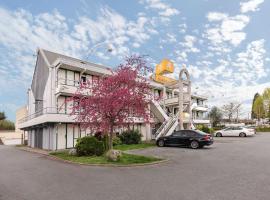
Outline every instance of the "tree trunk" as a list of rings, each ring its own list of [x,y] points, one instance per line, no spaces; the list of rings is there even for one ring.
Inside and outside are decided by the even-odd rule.
[[[109,150],[113,149],[113,128],[112,126],[110,131],[109,138]]]

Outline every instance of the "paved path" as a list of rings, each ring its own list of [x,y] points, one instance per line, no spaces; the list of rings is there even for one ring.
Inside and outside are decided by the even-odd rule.
[[[270,134],[260,134],[255,137],[249,138],[221,138],[211,147],[198,150],[193,150],[185,148],[154,148],[142,150],[136,150],[137,153],[153,155],[161,155],[171,159],[168,163],[152,166],[129,168],[118,168],[96,167],[81,166],[68,164],[46,158],[46,156],[19,150],[13,147],[0,146],[0,200],[90,200],[167,200],[255,200],[267,200],[270,196]]]

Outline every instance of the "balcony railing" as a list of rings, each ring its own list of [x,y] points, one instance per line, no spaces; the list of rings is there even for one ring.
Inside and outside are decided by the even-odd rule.
[[[198,107],[201,107],[208,108],[208,106],[204,104],[197,104]]]
[[[211,120],[207,117],[194,117],[191,119],[196,120]]]
[[[30,120],[40,116],[42,115],[49,114],[65,114],[69,115],[68,114],[66,111],[66,110],[61,109],[54,107],[48,107],[44,108],[34,113],[23,118],[18,121],[19,123],[23,123]]]
[[[58,78],[57,83],[57,85],[64,85],[78,87],[80,85],[80,81],[76,80],[71,80],[62,78]]]

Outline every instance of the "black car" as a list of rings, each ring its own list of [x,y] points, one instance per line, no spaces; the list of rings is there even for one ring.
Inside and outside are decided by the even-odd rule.
[[[212,144],[213,144],[213,138],[211,135],[198,130],[179,130],[181,131],[176,131],[172,134],[169,136],[160,137],[156,142],[157,146],[161,147],[166,146],[188,146],[194,149],[201,148],[206,145],[208,146]]]

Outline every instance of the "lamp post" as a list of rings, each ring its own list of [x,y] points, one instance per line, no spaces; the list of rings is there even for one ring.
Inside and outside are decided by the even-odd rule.
[[[106,51],[110,53],[114,50],[113,49],[112,44],[108,42],[108,40],[95,44],[87,53],[87,57],[85,58],[87,58],[95,52],[97,48],[98,48],[103,45],[106,45],[107,47]]]

